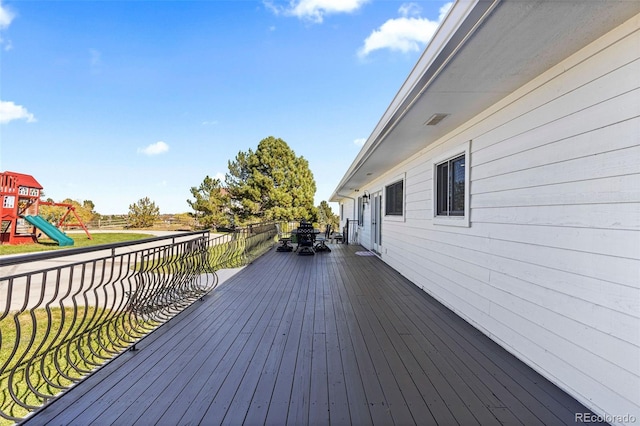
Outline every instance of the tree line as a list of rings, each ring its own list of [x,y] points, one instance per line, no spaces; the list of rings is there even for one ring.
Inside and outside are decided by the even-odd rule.
[[[240,151],[234,159],[228,161],[228,170],[223,181],[207,175],[199,185],[190,188],[191,198],[186,201],[194,212],[188,213],[202,229],[212,229],[230,228],[263,221],[293,221],[306,220],[316,223],[322,228],[329,224],[333,229],[338,229],[339,217],[334,214],[326,201],[322,201],[318,206],[314,206],[316,184],[308,162],[304,157],[296,155],[284,140],[270,136],[260,141],[255,150]],[[160,216],[159,207],[147,196],[128,206],[127,225],[132,228],[140,228],[151,227]],[[76,212],[85,224],[102,217],[95,210],[94,202],[86,199],[82,203],[67,198],[63,203],[74,204]],[[41,213],[47,220],[57,223],[67,209],[63,207],[41,206]]]
[[[234,159],[228,162],[228,172],[225,177],[224,181],[206,176],[201,184],[190,189],[192,199],[187,200],[200,224],[208,228],[221,228],[262,221],[294,221],[305,220],[318,223],[323,227],[328,224],[337,229],[339,220],[325,200],[318,206],[314,206],[316,184],[308,162],[304,157],[296,155],[284,140],[270,136],[260,141],[256,150],[240,151]]]

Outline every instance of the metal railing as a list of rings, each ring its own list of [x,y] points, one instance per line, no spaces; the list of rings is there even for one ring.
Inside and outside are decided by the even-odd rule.
[[[274,224],[260,224],[238,229],[228,234],[212,237],[208,231],[187,233],[122,243],[9,257],[0,259],[0,424],[19,421],[114,357],[128,349],[135,349],[136,342],[215,288],[218,282],[215,270],[241,266],[251,261],[273,245],[276,232]]]
[[[355,219],[346,219],[345,223],[345,227],[343,229],[343,240],[345,244],[359,244],[358,225],[358,221]]]
[[[274,242],[274,238],[277,234],[275,222],[266,222],[245,226],[247,227],[237,228],[231,233],[219,236],[211,240],[211,248],[212,262],[216,270],[219,269],[239,267],[250,263],[270,248]]]

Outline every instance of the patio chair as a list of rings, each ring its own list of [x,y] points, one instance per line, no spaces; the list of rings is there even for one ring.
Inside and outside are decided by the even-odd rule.
[[[290,244],[291,240],[291,235],[287,236],[282,232],[280,224],[275,224],[276,228],[278,237],[280,244],[277,248],[276,251],[281,252],[289,252],[293,251],[293,246]]]
[[[316,243],[314,247],[315,252],[319,252],[326,251],[331,252],[331,250],[326,244],[326,242],[329,237],[331,233],[331,229],[330,225],[327,225],[324,235],[319,234],[316,238]]]
[[[332,231],[330,235],[332,241],[338,242],[339,243],[343,243],[343,237],[342,233],[338,232]]]

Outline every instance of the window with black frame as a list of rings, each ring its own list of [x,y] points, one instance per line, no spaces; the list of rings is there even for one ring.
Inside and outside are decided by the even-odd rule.
[[[441,216],[464,216],[465,212],[465,154],[463,154],[436,165],[436,215]]]
[[[404,180],[399,181],[385,187],[385,214],[392,216],[403,216],[403,205],[404,201],[403,190],[403,186]]]
[[[358,197],[357,201],[358,205],[358,225],[363,227],[364,223],[364,206],[363,197]]]

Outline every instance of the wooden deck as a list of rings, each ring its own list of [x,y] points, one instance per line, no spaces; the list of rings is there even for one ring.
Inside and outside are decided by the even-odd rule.
[[[376,258],[358,255],[362,247],[332,244],[333,252],[306,256],[270,251],[200,301],[139,343],[137,352],[126,352],[29,419],[26,424],[92,425],[263,424],[323,425],[496,424],[575,424],[574,413],[589,412],[582,405],[540,376]]]

